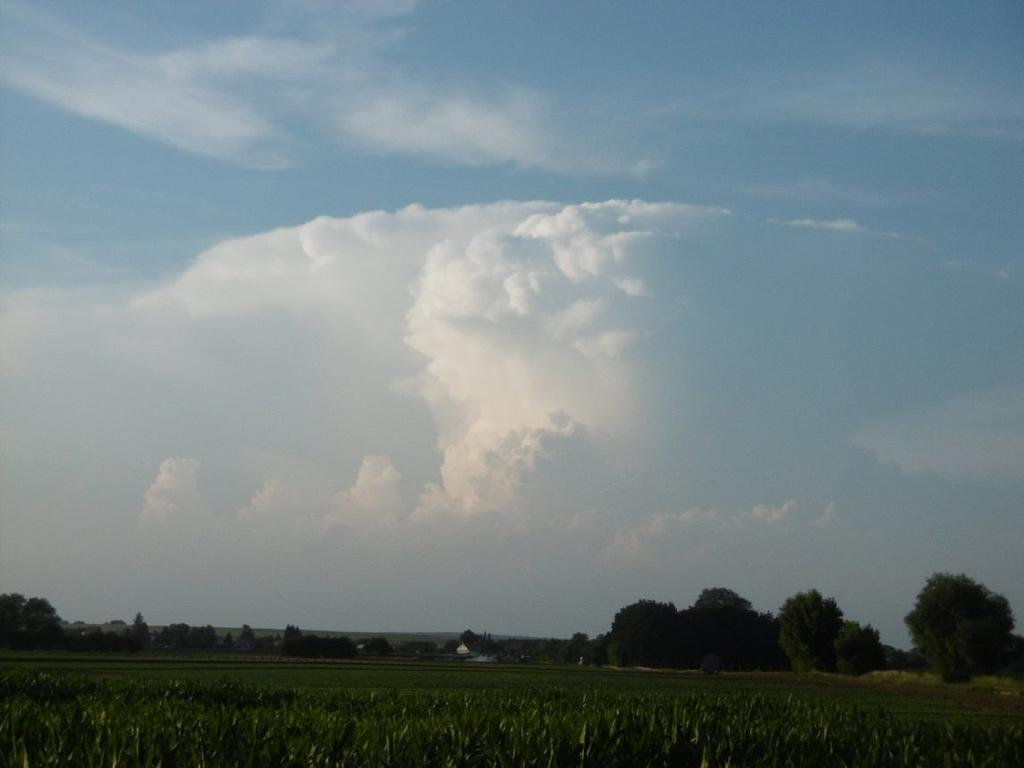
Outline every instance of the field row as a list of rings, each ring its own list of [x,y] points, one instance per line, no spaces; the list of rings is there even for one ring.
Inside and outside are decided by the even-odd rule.
[[[947,724],[894,717],[883,709],[814,703],[793,699],[707,694],[621,693],[550,689],[543,691],[448,691],[294,690],[227,683],[100,680],[22,672],[0,674],[0,760],[14,764],[155,766],[159,765],[432,766],[445,765],[746,766],[1000,766],[1024,764],[1024,725]]]

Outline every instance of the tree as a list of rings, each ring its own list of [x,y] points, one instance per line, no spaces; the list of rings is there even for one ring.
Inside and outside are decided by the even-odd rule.
[[[131,626],[128,635],[143,648],[147,646],[149,642],[149,628],[142,615],[141,612],[137,612]]]
[[[730,589],[718,587],[702,590],[694,605],[680,612],[680,634],[683,652],[682,666],[698,669],[709,654],[718,657],[722,667],[728,669],[776,669],[788,667],[788,662],[778,646],[778,621],[769,613],[760,614],[754,611],[749,601]]]
[[[585,633],[578,632],[573,634],[571,638],[563,643],[561,650],[561,656],[560,660],[564,663],[577,664],[582,659],[586,661],[589,639]]]
[[[723,609],[728,608],[746,611],[752,610],[751,603],[730,589],[720,587],[703,589],[692,607],[698,609]]]
[[[59,648],[65,645],[66,637],[61,626],[61,619],[47,599],[36,597],[26,598],[19,593],[0,594],[0,646],[21,649],[44,648]]]
[[[881,643],[878,631],[870,625],[862,626],[857,621],[845,621],[835,641],[837,671],[842,674],[859,675],[886,667],[885,651]]]
[[[1024,637],[1017,635],[1011,635],[1009,642],[1008,642],[1002,665],[999,671],[1000,675],[1014,676],[1018,676],[1024,673]]]
[[[22,629],[22,613],[27,599],[22,594],[16,593],[5,593],[0,595],[0,633],[12,633]]]
[[[216,647],[217,643],[217,636],[216,631],[210,624],[203,627],[191,627],[188,632],[185,644],[185,647],[199,649],[211,649]]]
[[[835,671],[836,665],[835,641],[842,626],[843,613],[832,598],[824,598],[816,589],[791,596],[782,606],[779,616],[780,626],[779,643],[796,672],[814,671]]]
[[[380,636],[370,638],[364,642],[362,647],[363,651],[367,653],[384,655],[392,653],[393,649],[386,637]]]
[[[662,603],[651,600],[640,600],[619,610],[615,615],[609,637],[609,657],[615,663],[621,666],[639,665],[657,667],[670,667],[679,666],[681,655],[678,614],[673,603]]]
[[[1009,644],[1014,623],[1011,609],[1006,599],[963,574],[936,573],[928,579],[918,596],[914,609],[904,618],[915,645],[945,681],[965,681],[975,674],[991,672],[997,669]]]
[[[253,650],[256,646],[256,639],[255,634],[251,627],[247,624],[243,624],[237,642],[239,649],[245,651]]]
[[[47,599],[38,597],[33,597],[24,602],[22,609],[22,623],[25,629],[31,632],[37,633],[59,625],[61,620],[56,611]]]
[[[282,655],[306,658],[350,658],[355,656],[357,651],[354,643],[347,637],[323,637],[313,634],[293,634],[281,643],[281,651]]]

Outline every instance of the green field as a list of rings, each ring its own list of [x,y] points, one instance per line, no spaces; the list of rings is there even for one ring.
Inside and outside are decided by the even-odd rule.
[[[0,660],[0,764],[134,765],[180,764],[465,765],[597,765],[945,765],[1024,765],[1024,701],[1019,684],[1004,682],[978,687],[925,684],[886,677],[856,680],[835,676],[758,673],[709,676],[683,672],[600,669],[561,666],[385,661],[314,662],[226,655],[143,654],[128,656],[8,652]]]

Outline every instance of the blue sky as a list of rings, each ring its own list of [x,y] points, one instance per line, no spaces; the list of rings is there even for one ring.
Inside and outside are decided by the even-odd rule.
[[[1018,3],[781,4],[395,3],[165,4],[142,10],[111,4],[0,5],[0,360],[6,385],[0,393],[0,587],[49,596],[67,618],[129,616],[140,608],[150,620],[394,630],[473,628],[505,633],[602,632],[619,606],[642,596],[690,604],[703,586],[729,586],[770,611],[792,593],[815,585],[894,644],[907,644],[902,618],[932,571],[967,571],[1024,609],[1024,289],[1024,89],[1024,13]]]

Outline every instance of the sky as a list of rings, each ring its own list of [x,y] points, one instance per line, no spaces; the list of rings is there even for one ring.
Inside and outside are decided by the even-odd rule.
[[[48,597],[66,620],[129,619],[138,610],[151,622],[380,631],[462,631],[551,636],[606,632],[617,609],[641,597],[691,605],[703,587],[730,587],[767,612],[796,592],[815,587],[897,647],[910,644],[903,619],[932,572],[964,572],[1005,596],[1024,623],[1024,9],[1020,3],[511,3],[392,0],[342,3],[3,3],[0,29],[0,590]]]

